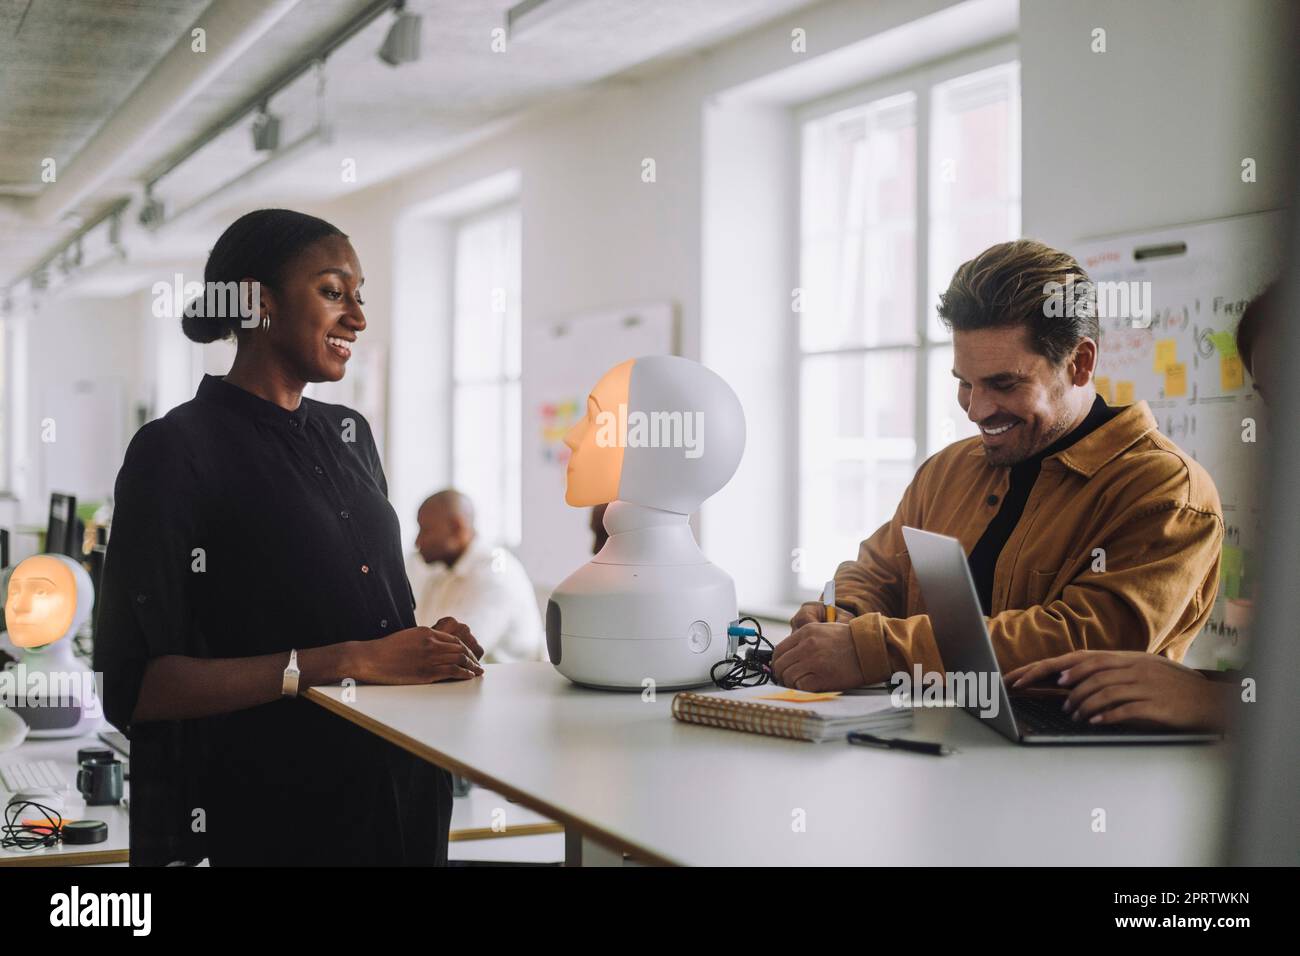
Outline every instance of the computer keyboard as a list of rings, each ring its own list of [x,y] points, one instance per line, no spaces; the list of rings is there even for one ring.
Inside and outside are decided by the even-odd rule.
[[[38,788],[47,788],[59,790],[71,790],[71,783],[55,762],[49,760],[26,763],[12,763],[0,765],[0,787],[10,792]]]
[[[1013,712],[1023,733],[1038,735],[1112,735],[1119,736],[1148,733],[1141,728],[1119,725],[1094,725],[1084,721],[1074,721],[1071,714],[1062,710],[1064,696],[1047,698],[1025,697],[1012,697]]]

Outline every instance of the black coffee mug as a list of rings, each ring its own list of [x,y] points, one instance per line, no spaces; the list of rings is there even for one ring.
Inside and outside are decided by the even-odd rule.
[[[95,756],[81,761],[77,777],[77,786],[87,805],[111,805],[119,803],[123,797],[124,783],[123,764],[115,758],[105,759]]]

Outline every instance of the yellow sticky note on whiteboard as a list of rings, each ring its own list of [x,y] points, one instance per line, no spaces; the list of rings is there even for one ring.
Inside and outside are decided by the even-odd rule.
[[[1187,380],[1186,367],[1183,363],[1173,362],[1165,368],[1165,385],[1164,390],[1166,398],[1181,397],[1187,395]]]
[[[1126,406],[1134,403],[1134,385],[1132,381],[1117,381],[1115,388],[1115,396],[1116,400],[1115,404],[1119,406]]]
[[[1105,401],[1107,405],[1114,405],[1113,395],[1110,378],[1105,376],[1097,376],[1094,381],[1096,390],[1099,396]]]
[[[1244,384],[1244,367],[1239,355],[1225,355],[1220,356],[1220,375],[1221,387],[1225,392],[1242,388]]]
[[[1176,339],[1162,339],[1155,342],[1154,371],[1158,373],[1164,373],[1169,366],[1177,361],[1176,352]]]

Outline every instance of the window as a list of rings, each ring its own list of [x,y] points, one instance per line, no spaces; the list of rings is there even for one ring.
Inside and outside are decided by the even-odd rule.
[[[1020,219],[1019,69],[1003,54],[911,74],[803,112],[801,155],[799,420],[800,442],[798,497],[799,595],[821,587],[841,561],[856,555],[859,542],[891,517],[917,466],[945,445],[978,432],[957,405],[950,336],[936,316],[937,300],[958,265],[989,246],[1018,236]]]
[[[462,221],[455,227],[452,340],[453,376],[452,474],[454,486],[474,500],[478,533],[490,544],[518,545],[521,535],[521,441],[520,216],[513,206]]]
[[[9,449],[11,438],[10,410],[15,406],[10,400],[9,353],[8,345],[9,325],[7,318],[0,317],[0,403],[5,411],[0,416],[0,494],[9,491],[11,486],[10,471],[10,456]]]

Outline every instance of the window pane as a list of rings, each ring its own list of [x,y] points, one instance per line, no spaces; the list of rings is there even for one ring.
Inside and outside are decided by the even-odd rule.
[[[521,362],[520,215],[513,207],[462,223],[456,233],[453,333],[454,348],[453,483],[475,502],[477,530],[492,544],[518,545],[521,532],[521,412],[519,379]]]
[[[503,490],[501,543],[513,547],[520,543],[522,536],[522,452],[521,422],[522,414],[520,383],[516,380],[505,385],[502,390],[505,404],[504,412],[505,430],[503,452]]]
[[[910,343],[915,341],[915,246],[916,144],[915,95],[907,92],[805,124],[803,138],[801,250],[801,345],[806,352],[847,346]]]
[[[858,543],[892,515],[913,472],[916,449],[914,434],[916,350],[901,349],[878,352],[807,357],[801,368],[800,534],[797,544],[803,555],[799,581],[802,587],[819,588],[832,575],[838,563],[856,556]]]
[[[930,170],[929,297],[926,307],[929,319],[929,336],[940,341],[950,337],[935,313],[938,300],[958,266],[991,245],[1017,237],[1020,230],[1020,120],[1018,63],[1012,62],[936,84],[932,91]]]
[[[455,255],[454,306],[454,368],[457,381],[482,381],[518,373],[519,359],[518,327],[519,305],[519,225],[517,212],[511,211],[464,223],[457,231]]]
[[[476,528],[485,541],[501,542],[505,527],[506,475],[506,421],[503,405],[504,390],[496,385],[462,385],[456,387],[454,393],[453,458],[453,485],[470,497],[475,506]]]
[[[957,401],[957,379],[952,375],[953,349],[951,344],[929,348],[927,392],[927,447],[924,456],[929,457],[953,442],[979,434],[977,426],[969,420]]]

